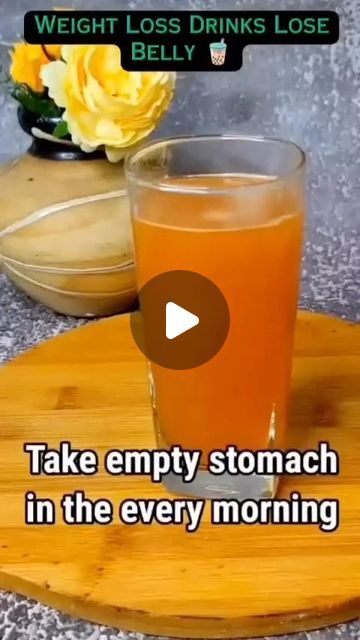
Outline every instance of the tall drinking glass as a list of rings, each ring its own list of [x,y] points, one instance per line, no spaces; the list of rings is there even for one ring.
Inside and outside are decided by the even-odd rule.
[[[177,444],[186,450],[202,450],[200,471],[190,486],[175,476],[166,476],[165,483],[170,492],[210,498],[220,497],[255,498],[275,496],[277,481],[275,476],[245,475],[212,476],[207,470],[209,452],[233,445],[242,450],[283,449],[285,444],[293,343],[299,284],[305,204],[304,189],[305,157],[303,151],[291,142],[273,139],[226,135],[177,138],[154,142],[136,152],[128,159],[126,168],[133,224],[138,284],[139,289],[156,276],[172,270],[192,271],[210,279],[222,292],[230,311],[230,328],[225,342],[219,352],[205,364],[187,370],[172,370],[150,362],[149,372],[155,430],[158,446],[163,449]]]

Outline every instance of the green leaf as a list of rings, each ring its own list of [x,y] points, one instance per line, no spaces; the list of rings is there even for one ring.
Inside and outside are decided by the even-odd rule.
[[[66,121],[61,121],[61,122],[57,124],[52,133],[52,135],[58,138],[62,138],[66,137],[69,133],[67,123]]]
[[[9,89],[11,95],[16,100],[26,109],[31,112],[46,117],[60,117],[63,111],[45,94],[40,94],[33,91],[26,85],[22,85],[16,84]]]

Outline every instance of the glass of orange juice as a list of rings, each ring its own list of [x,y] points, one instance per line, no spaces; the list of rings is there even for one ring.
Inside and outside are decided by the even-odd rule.
[[[134,153],[127,161],[126,169],[131,207],[139,290],[155,277],[170,271],[189,271],[207,277],[224,295],[230,314],[230,327],[224,344],[215,356],[199,366],[180,370],[149,362],[149,375],[157,445],[162,449],[177,445],[187,450],[202,451],[199,473],[191,484],[184,483],[178,476],[169,474],[164,481],[170,492],[210,498],[221,497],[253,498],[274,497],[278,479],[271,475],[210,474],[208,469],[209,455],[214,450],[224,451],[230,446],[251,451],[284,449],[287,421],[293,344],[299,286],[305,204],[305,154],[296,144],[283,140],[235,135],[183,137],[153,142]]]

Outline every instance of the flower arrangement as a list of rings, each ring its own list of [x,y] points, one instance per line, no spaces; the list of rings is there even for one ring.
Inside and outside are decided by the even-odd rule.
[[[84,151],[89,153],[102,148],[111,162],[117,162],[144,140],[155,128],[171,103],[175,87],[175,73],[155,72],[127,72],[121,66],[121,51],[114,45],[33,45],[22,42],[14,45],[11,54],[10,76],[7,81],[9,92],[26,110],[44,118],[59,118],[51,135],[58,139],[69,139]]]

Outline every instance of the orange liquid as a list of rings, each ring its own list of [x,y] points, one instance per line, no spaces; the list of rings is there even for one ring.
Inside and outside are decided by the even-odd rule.
[[[220,288],[228,303],[231,319],[230,330],[224,346],[208,363],[193,369],[178,371],[151,365],[156,389],[156,399],[160,446],[180,445],[187,449],[201,449],[205,455],[213,449],[222,449],[231,444],[240,448],[257,449],[284,446],[294,329],[296,315],[303,226],[303,205],[300,186],[293,183],[286,186],[257,177],[223,176],[177,178],[166,181],[172,185],[193,185],[228,189],[226,194],[199,195],[192,193],[161,192],[149,190],[141,194],[134,223],[134,230],[139,288],[158,274],[171,270],[190,270],[208,277]]]

